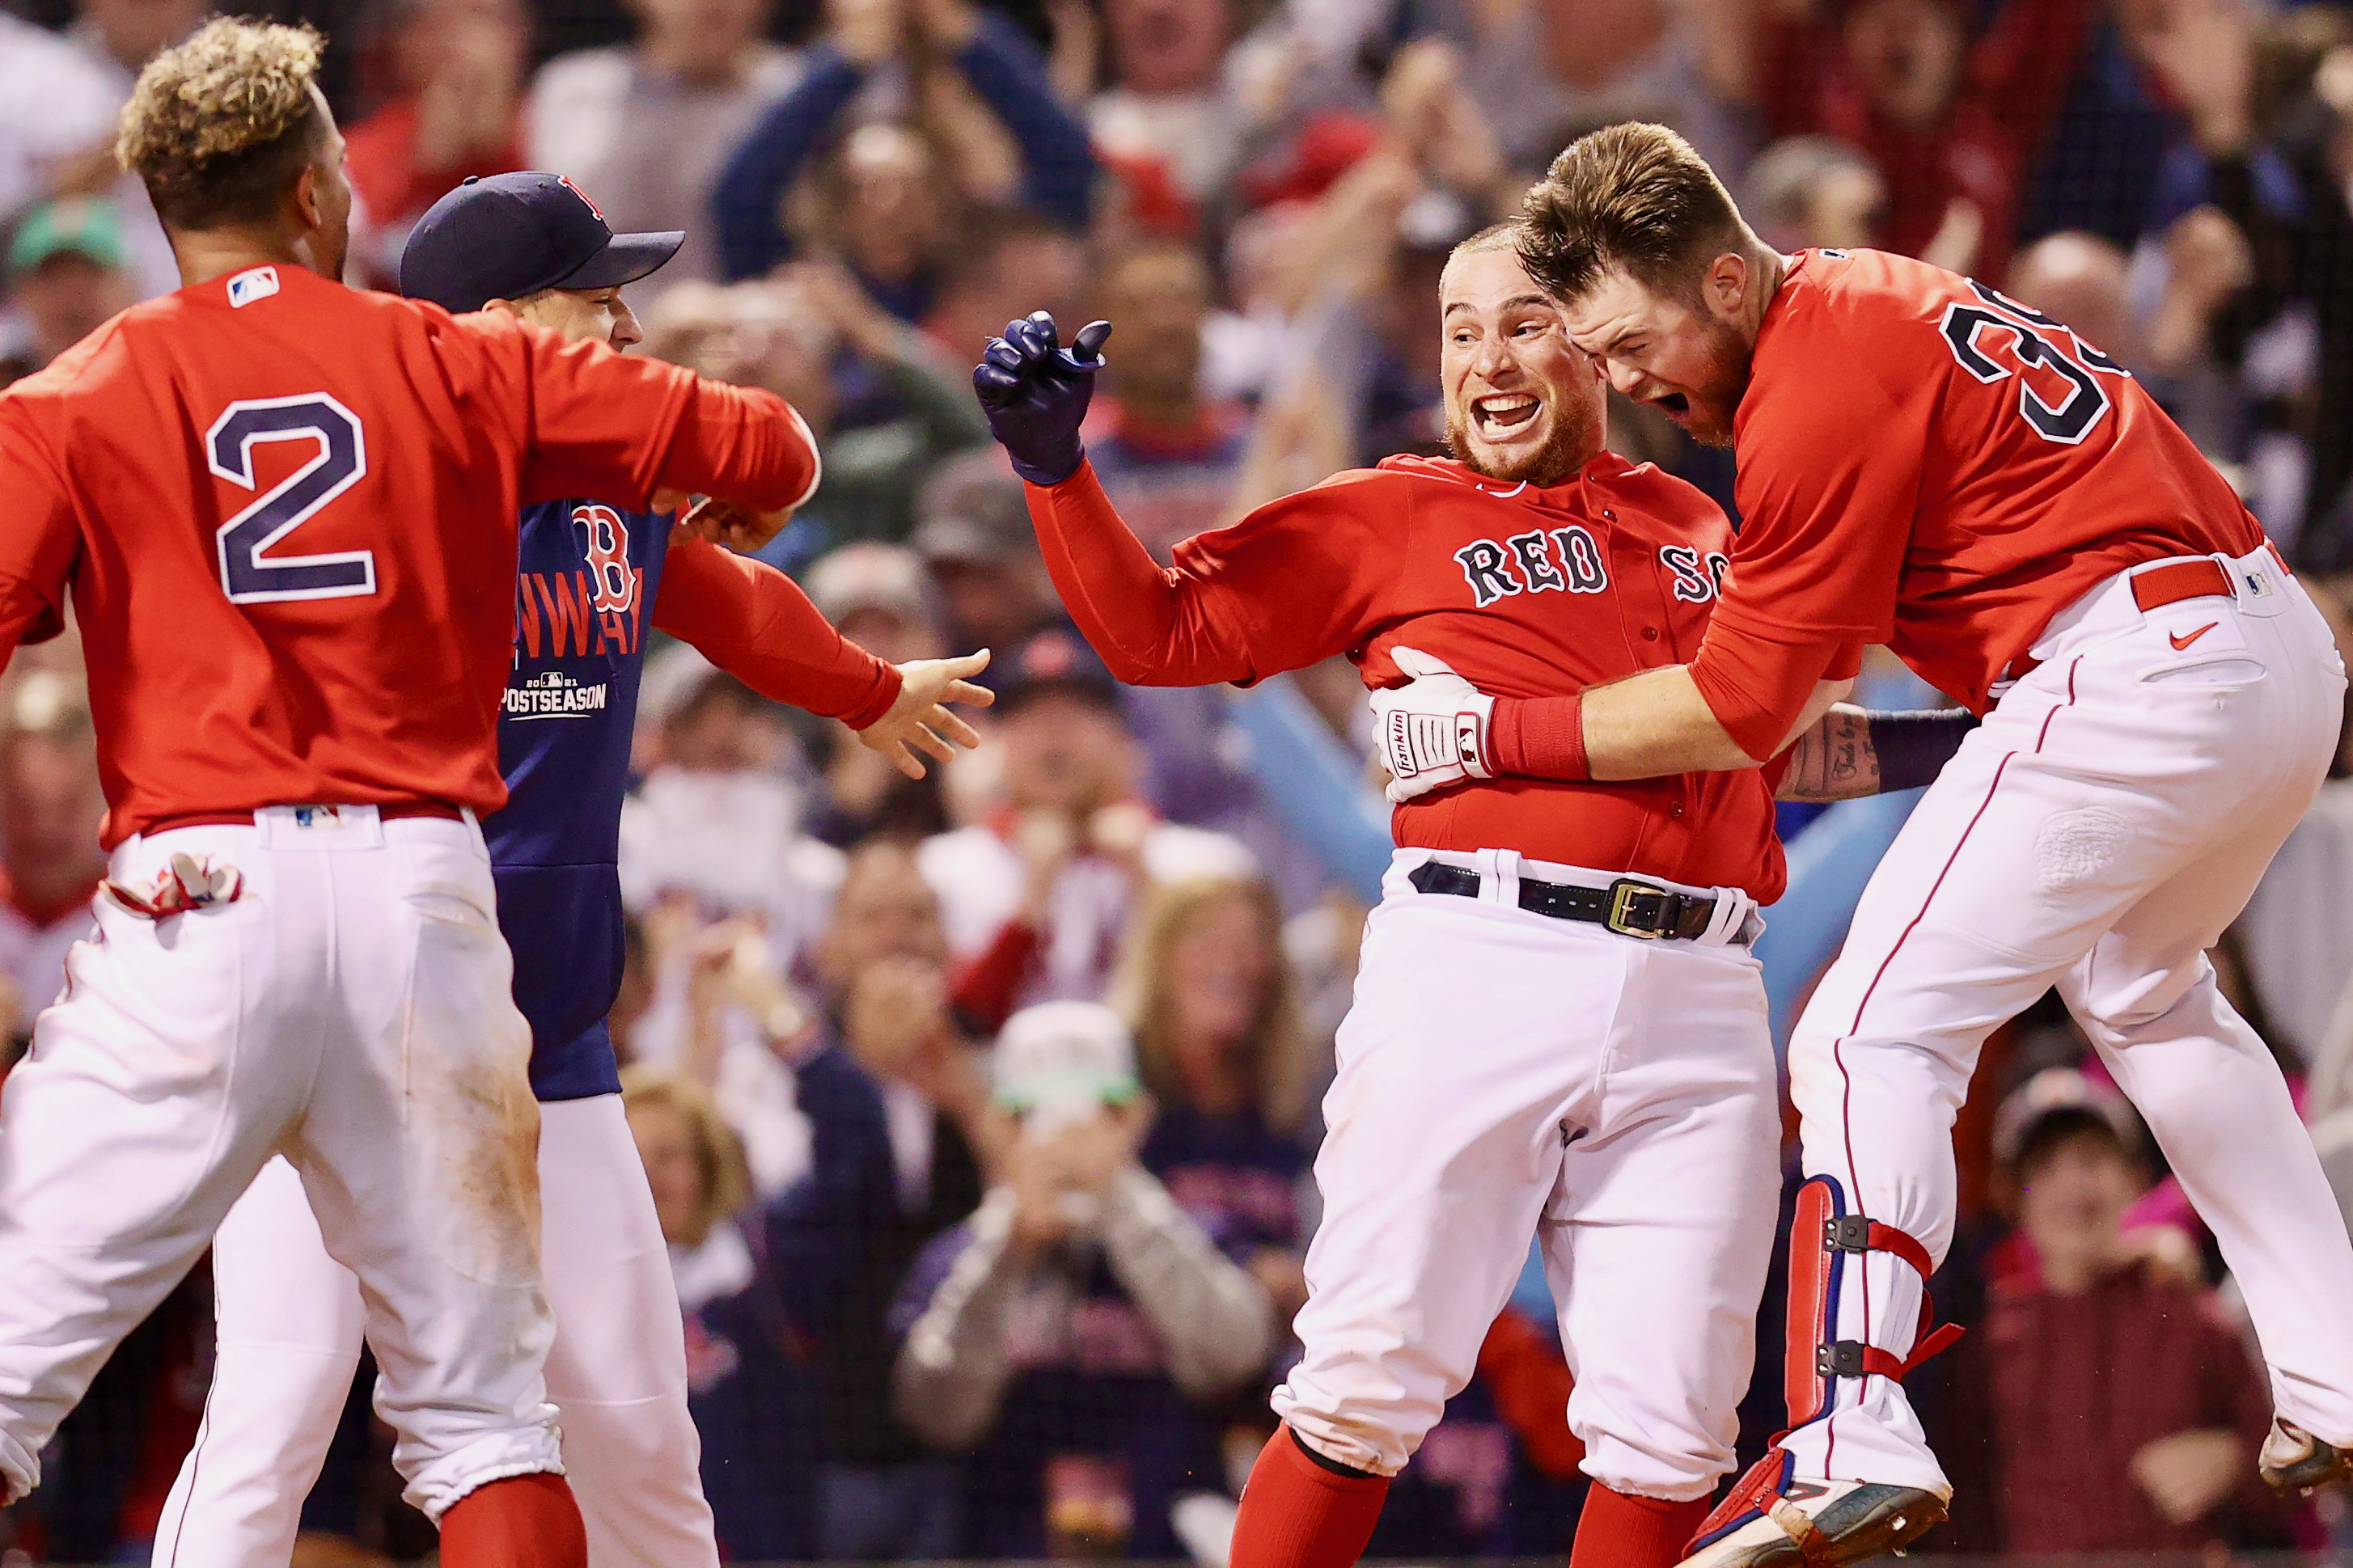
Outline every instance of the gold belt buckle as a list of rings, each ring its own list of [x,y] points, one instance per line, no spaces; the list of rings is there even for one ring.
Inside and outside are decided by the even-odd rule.
[[[1606,928],[1620,934],[1644,940],[1659,940],[1672,934],[1670,930],[1646,929],[1627,923],[1633,911],[1634,900],[1646,895],[1663,900],[1673,896],[1665,889],[1630,879],[1621,879],[1611,885],[1609,914],[1605,921]]]

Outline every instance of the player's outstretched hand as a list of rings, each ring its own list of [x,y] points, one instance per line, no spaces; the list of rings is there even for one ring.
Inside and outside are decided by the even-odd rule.
[[[1109,321],[1096,321],[1080,330],[1068,348],[1059,346],[1057,326],[1050,313],[1041,310],[1008,324],[1003,337],[992,339],[973,375],[974,386],[994,436],[1008,453],[1017,474],[1031,483],[1050,487],[1071,477],[1084,456],[1079,434],[1092,395],[1095,375],[1104,363],[1102,348],[1112,331]]]
[[[1392,776],[1385,793],[1391,804],[1402,804],[1435,789],[1465,780],[1490,778],[1488,731],[1494,701],[1435,657],[1401,645],[1389,649],[1393,662],[1411,678],[1405,685],[1374,691],[1369,700],[1376,717],[1382,761]]]
[[[985,650],[948,659],[916,660],[898,665],[902,682],[900,697],[883,716],[856,733],[861,743],[885,755],[908,778],[922,779],[927,771],[919,752],[944,762],[952,761],[956,748],[972,749],[979,743],[978,732],[945,705],[954,702],[983,708],[995,702],[994,693],[969,681],[989,664],[989,650]]]

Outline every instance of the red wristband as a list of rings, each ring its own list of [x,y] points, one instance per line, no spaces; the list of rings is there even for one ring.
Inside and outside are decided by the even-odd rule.
[[[1582,725],[1582,691],[1564,696],[1525,700],[1497,698],[1488,724],[1491,771],[1498,776],[1515,775],[1578,783],[1591,779]]]

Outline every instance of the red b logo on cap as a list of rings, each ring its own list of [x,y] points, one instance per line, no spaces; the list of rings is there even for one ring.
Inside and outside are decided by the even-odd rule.
[[[601,222],[607,222],[605,216],[596,203],[567,176],[559,176],[559,182],[565,188],[572,190]]]

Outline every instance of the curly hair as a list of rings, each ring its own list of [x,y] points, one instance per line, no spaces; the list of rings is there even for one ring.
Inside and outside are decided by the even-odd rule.
[[[180,45],[158,54],[142,70],[121,118],[116,151],[122,167],[142,178],[160,217],[170,228],[195,229],[266,220],[318,148],[325,122],[312,86],[324,39],[312,28],[223,17],[213,19]]]
[[[1587,134],[1562,152],[1524,200],[1518,249],[1529,274],[1558,300],[1574,303],[1611,270],[1621,270],[1654,291],[1680,296],[1695,291],[1700,274],[1715,257],[1740,247],[1746,231],[1738,211],[1710,167],[1683,137],[1665,126],[1629,121]]]

